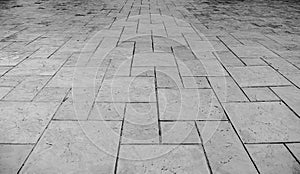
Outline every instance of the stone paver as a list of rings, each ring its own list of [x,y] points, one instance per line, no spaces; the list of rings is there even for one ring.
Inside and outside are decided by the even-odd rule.
[[[290,82],[289,82],[283,77],[270,67],[268,66],[250,66],[246,67],[238,67],[228,68],[229,72],[231,73],[233,77],[241,87],[249,87],[268,86],[291,85],[290,84]]]
[[[1,120],[0,122],[1,126],[0,130],[1,134],[0,141],[2,143],[35,143],[43,132],[47,125],[50,121],[54,114],[57,108],[58,104],[56,103],[52,103],[24,102],[0,102],[0,108]]]
[[[256,173],[255,168],[238,138],[231,126],[228,122],[197,122],[198,127],[199,131],[202,136],[204,147],[206,151],[208,160],[209,160],[213,173],[224,173],[228,172],[237,173]],[[235,167],[239,165],[241,167]]]
[[[300,65],[299,56],[300,34],[298,18],[300,5],[297,1],[263,1],[259,0],[245,1],[161,0],[105,0],[73,1],[69,0],[51,1],[23,0],[8,0],[0,2],[0,173],[145,173],[299,173],[300,112],[299,108],[300,98]]]
[[[299,162],[300,156],[300,144],[298,143],[293,143],[291,144],[287,144],[287,146],[293,154],[298,160]]]
[[[173,172],[178,173],[210,173],[206,163],[204,154],[202,149],[200,145],[193,145],[189,146],[187,145],[177,146],[163,145],[165,146],[149,145],[137,146],[131,145],[121,146],[120,153],[120,157],[125,159],[123,160],[121,159],[118,164],[119,168],[118,167],[117,173],[131,173],[135,172],[142,173],[169,173]],[[161,152],[166,153],[164,156],[160,156]],[[130,160],[125,160],[127,159],[132,159]],[[173,149],[173,151],[169,151]]]
[[[254,160],[254,161],[257,165],[259,170],[264,173],[272,173],[276,174],[285,173],[299,173],[300,171],[300,167],[298,163],[288,151],[285,147],[284,145],[278,144],[274,144],[270,145],[247,145],[247,148],[249,151]]]
[[[225,109],[233,124],[236,128],[243,141],[247,143],[272,142],[296,142],[300,140],[299,134],[300,130],[299,126],[300,122],[299,118],[282,103],[280,102],[261,102],[257,103],[229,103],[225,104]]]
[[[269,88],[263,87],[261,88],[243,88],[243,90],[250,100],[251,101],[278,101],[279,99]]]
[[[1,154],[0,161],[1,173],[17,173],[20,167],[24,162],[26,158],[30,152],[33,147],[33,145],[0,145],[0,150]]]

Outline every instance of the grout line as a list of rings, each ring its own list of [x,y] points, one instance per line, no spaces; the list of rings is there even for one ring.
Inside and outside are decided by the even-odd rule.
[[[208,157],[208,156],[203,143],[203,139],[201,135],[200,131],[197,125],[196,120],[194,123],[199,137],[201,142],[202,149],[205,156],[206,162],[209,169],[210,174],[214,173],[212,171],[212,170]]]
[[[234,126],[230,118],[226,112],[224,108],[222,103],[220,101],[218,97],[216,97],[218,101],[220,103],[220,107],[221,106],[224,113],[228,120],[228,121],[231,125],[231,126],[243,147],[248,156],[248,157],[251,161],[255,168],[258,173],[259,174],[260,174],[260,170],[259,172],[258,168],[255,163],[246,147],[237,131]],[[210,86],[211,86],[212,90],[215,95],[216,96],[216,93],[214,89],[213,89],[211,84],[209,80],[208,82]]]
[[[41,133],[39,137],[36,142],[37,143],[34,143],[33,147],[25,159],[21,166],[18,170],[17,174],[19,174],[22,169],[28,160],[30,156],[33,152],[39,142],[44,135],[46,131],[51,123],[54,117],[58,111],[58,110],[62,104],[61,102],[57,107],[55,111],[49,121],[44,129]]]
[[[120,135],[119,142],[116,159],[115,163],[114,174],[115,174],[117,173],[118,165],[119,158],[121,146],[122,139],[124,126],[125,118],[126,111],[127,107],[127,104],[126,103],[124,109],[123,113],[123,117],[121,125]]]
[[[297,158],[288,146],[284,143],[285,144],[283,144],[293,157],[298,163],[299,165],[300,163],[300,159]]]
[[[161,128],[160,119],[159,104],[158,92],[157,83],[157,78],[156,67],[154,67],[154,71],[155,87],[156,103],[157,110],[158,124],[158,129],[159,139],[159,143],[162,143],[162,137]]]
[[[300,118],[300,114],[299,116],[298,113],[291,108],[277,93],[271,88],[269,88],[281,101],[281,102],[285,104],[289,110],[295,114],[298,118]]]

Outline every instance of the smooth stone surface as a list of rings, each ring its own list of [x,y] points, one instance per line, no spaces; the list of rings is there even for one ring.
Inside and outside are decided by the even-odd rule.
[[[39,142],[26,163],[21,172],[24,173],[98,173],[113,173],[116,159],[118,141],[118,135],[107,136],[109,132],[105,132],[105,127],[109,128],[117,134],[119,135],[121,124],[114,122],[107,123],[101,122],[52,122],[40,141]]]
[[[285,146],[281,144],[277,144],[267,145],[262,144],[258,145],[246,145],[247,148],[250,153],[250,154],[257,166],[259,171],[262,173],[278,174],[287,173],[300,173],[300,165],[293,157],[285,147]]]
[[[257,173],[255,168],[239,139],[229,123],[225,121],[217,122],[212,122],[206,121],[208,122],[197,122],[197,124],[200,134],[202,137],[205,150],[213,173],[247,173],[252,174]]]
[[[116,77],[112,79],[105,79],[100,89],[99,93],[97,97],[97,101],[102,102],[155,102],[154,83],[154,79],[151,77]]]
[[[280,99],[268,88],[243,88],[243,90],[250,100],[251,101],[277,101]]]
[[[34,99],[34,101],[39,101],[48,102],[52,101],[55,102],[59,102],[63,100],[66,97],[67,93],[71,90],[68,88],[58,88],[46,87],[42,89]]]
[[[120,158],[118,164],[118,168],[117,173],[121,174],[130,173],[171,173],[200,173],[202,174],[209,173],[209,170],[205,160],[205,157],[202,149],[200,145],[186,145],[178,146],[166,145],[162,146],[152,145],[122,145],[120,151]],[[135,159],[137,161],[131,161]]]
[[[143,53],[134,55],[133,66],[176,66],[175,60],[173,54],[169,53]]]
[[[157,87],[160,88],[183,88],[183,86],[181,78],[177,68],[175,67],[157,67],[156,69]]]
[[[22,164],[23,163],[33,147],[33,145],[0,145],[0,169],[1,173],[17,173]]]
[[[178,144],[183,143],[200,143],[200,138],[196,128],[194,122],[189,122],[191,121],[185,122],[178,121],[176,122],[161,122],[162,142],[165,143],[174,143]]]
[[[292,85],[288,81],[277,72],[270,67],[268,66],[249,66],[245,67],[232,67],[228,68],[229,72],[241,87],[246,87],[265,86],[269,86],[288,85]]]
[[[6,96],[13,88],[11,87],[0,87],[0,100]]]
[[[216,93],[217,97],[219,98],[220,102],[227,102],[244,101],[248,101],[248,100],[244,93],[234,81],[231,77],[210,77],[208,78],[212,86],[212,87]]]
[[[183,89],[179,90],[173,89],[159,89],[158,92],[159,107],[160,119],[163,120],[222,120],[226,119],[224,112],[220,104],[211,89]]]
[[[289,107],[293,109],[293,111],[297,113],[299,116],[300,112],[300,93],[299,89],[298,89],[294,87],[272,87],[271,89],[286,103]]]
[[[94,105],[88,118],[90,120],[123,120],[124,115],[125,103],[100,103],[96,102]]]
[[[230,46],[230,47],[237,56],[242,57],[278,57],[278,56],[263,46],[256,46],[242,45],[240,46]]]
[[[300,130],[299,126],[300,122],[299,118],[282,103],[280,102],[261,102],[257,103],[228,103],[224,104],[225,110],[230,118],[241,138],[245,143],[273,142],[292,142],[300,140],[299,133],[300,135]]]
[[[183,83],[185,88],[211,88],[208,81],[206,77],[182,77]]]
[[[299,162],[300,158],[300,143],[294,143],[290,144],[286,144],[287,146],[293,154],[298,160]]]
[[[0,136],[0,143],[35,143],[38,139],[54,114],[58,106],[58,103],[53,103],[31,102],[0,102],[0,113],[1,117],[0,124],[0,132],[2,136]]]

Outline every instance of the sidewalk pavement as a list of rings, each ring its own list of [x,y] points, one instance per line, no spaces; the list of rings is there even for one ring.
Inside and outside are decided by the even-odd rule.
[[[18,0],[0,2],[0,173],[116,173],[120,174],[161,173],[252,173],[300,173],[300,63],[299,10],[300,4],[295,1],[227,1],[165,0],[105,0],[73,1],[67,0],[57,1]]]

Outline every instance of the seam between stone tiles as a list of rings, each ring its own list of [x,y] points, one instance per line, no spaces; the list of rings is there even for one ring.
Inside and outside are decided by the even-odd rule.
[[[34,39],[25,44],[25,46],[27,46],[40,38],[46,34],[45,32],[44,34],[42,34]]]
[[[118,39],[117,43],[116,44],[116,48],[119,44],[122,44],[122,42],[120,43],[120,40],[125,29],[125,26],[123,26],[119,36]],[[112,51],[114,49],[113,47]]]
[[[259,42],[256,42],[266,48],[268,50],[275,54],[280,58],[285,61],[289,63],[293,66],[299,70],[300,70],[300,68],[292,63],[288,61],[279,54],[269,48],[270,47],[264,46],[266,45]],[[265,63],[264,58],[263,60],[260,56],[260,60],[261,58]],[[266,62],[268,65],[269,63]]]
[[[238,38],[233,35],[231,34],[233,33],[228,33],[229,35],[235,39],[240,43],[243,45],[245,45],[245,44],[241,42]]]
[[[22,79],[16,86],[12,86],[14,87],[4,96],[0,99],[0,101],[4,101],[2,100],[5,99],[5,97],[9,95],[12,91],[18,87],[25,79]],[[1,77],[5,77],[3,76],[9,72],[9,71],[13,69],[22,62],[26,60],[25,59],[27,59],[33,54],[37,51],[40,49],[38,49],[31,54],[17,64],[18,65],[12,66],[14,67],[10,69],[1,76],[0,75],[0,79]]]
[[[250,103],[251,100],[250,99],[242,89],[241,87],[237,82],[232,76],[229,71],[228,71],[224,65],[217,57],[214,53],[213,54],[218,62],[219,62],[226,72],[227,72],[229,76],[234,82],[244,95]],[[213,88],[213,87],[211,84],[211,88]],[[227,101],[227,96],[226,99]],[[216,97],[218,97],[217,95]],[[209,82],[209,79],[208,80]],[[227,90],[227,87],[226,88]]]
[[[158,127],[159,143],[162,143],[162,134],[161,130],[160,117],[159,102],[158,93],[157,82],[157,78],[156,67],[154,67],[154,78],[155,82],[154,80],[155,85],[155,89],[156,101],[157,113]]]
[[[116,174],[118,169],[119,158],[121,146],[122,144],[123,128],[124,128],[125,116],[127,108],[127,102],[124,107],[123,116],[122,122],[121,124],[120,133],[118,147],[116,157],[115,165],[114,170],[114,174]]]
[[[283,144],[285,147],[290,153],[293,157],[298,163],[299,165],[300,163],[299,159],[294,155],[294,154],[289,147],[285,144]]]
[[[289,82],[297,88],[300,89],[300,87],[299,87],[294,83],[290,80],[277,69],[272,66],[271,64],[266,61],[267,60],[261,59],[266,63],[267,63],[268,66],[274,70]]]
[[[150,36],[151,42],[152,52],[154,52],[154,43],[153,36],[153,32],[154,31],[150,30]],[[150,14],[150,16],[151,16],[151,15]]]
[[[254,166],[256,170],[258,173],[259,174],[260,174],[260,171],[259,171],[257,166],[251,156],[245,145],[242,140],[234,126],[233,123],[232,123],[230,118],[226,112],[224,108],[222,103],[220,101],[218,97],[216,97],[221,106],[224,113],[228,120],[228,121],[230,124],[235,133],[243,147],[245,152],[247,153],[248,157]],[[209,85],[210,85],[215,96],[217,96],[215,90],[213,89],[211,84],[210,81],[208,81]]]
[[[197,123],[198,122],[194,121],[194,124],[196,128],[198,136],[199,136],[201,144],[202,149],[205,156],[206,163],[210,173],[211,174],[213,173],[212,170],[208,157],[203,143],[203,139],[201,135],[200,131],[197,125]]]
[[[108,65],[105,70],[104,75],[101,80],[100,85],[95,94],[92,105],[88,113],[88,115],[86,119],[87,120],[89,120],[89,118],[91,114],[92,110],[95,106],[98,94],[99,94],[101,87],[105,79],[106,74],[110,66],[111,62],[111,61],[110,59]]]
[[[54,77],[62,68],[66,63],[67,62],[69,58],[67,58],[63,63],[57,70],[49,79],[42,87],[34,96],[30,101],[32,102],[37,96],[46,86],[47,84],[48,86],[48,84]]]
[[[131,78],[132,74],[132,70],[135,53],[136,47],[136,42],[134,42],[133,48],[131,61],[130,64],[130,70],[129,75]]]
[[[49,121],[42,132],[41,133],[36,142],[36,144],[35,142],[31,150],[28,154],[18,170],[17,174],[19,174],[22,169],[25,165],[31,155],[36,147],[40,140],[43,136],[46,131],[51,123],[54,117],[58,111],[58,110],[62,104],[63,103],[60,103],[55,110],[52,116],[49,120]]]
[[[36,143],[0,143],[0,147],[2,145],[33,145]]]
[[[281,101],[283,103],[287,106],[289,110],[295,114],[298,118],[300,118],[300,114],[299,116],[287,103],[274,91],[271,87],[270,89]]]
[[[12,90],[14,90],[16,87],[17,86],[13,87],[1,98],[0,97],[0,101],[3,101],[4,98],[9,95],[10,92],[11,94]],[[20,83],[21,83],[22,82],[18,83],[17,87]]]
[[[276,142],[272,141],[274,142],[269,141],[271,142],[246,142],[243,144],[250,144],[248,145],[255,144],[253,145],[258,144],[262,144],[260,145],[265,144],[293,144],[300,143],[300,141],[293,141],[279,142],[281,141],[278,142],[274,141]]]
[[[236,58],[240,60],[240,62],[244,64],[246,66],[247,66],[245,62],[243,61],[242,60],[239,56],[237,56],[235,52],[230,49],[219,37],[220,36],[216,36],[220,41],[220,43],[221,41],[223,45],[233,54]]]
[[[15,65],[10,67],[13,67],[0,76],[1,77],[2,77],[6,74],[13,69],[26,60],[32,55],[37,52],[40,48],[37,49],[23,59]]]
[[[48,59],[53,55],[64,46],[67,42],[71,40],[72,37],[69,37],[68,40],[67,40],[61,45],[53,52],[46,58]]]
[[[172,45],[171,47],[171,51],[175,62],[178,74],[183,88],[185,88],[185,86],[183,82],[183,79],[180,72],[177,60],[176,59],[174,51]],[[174,88],[177,88],[177,84],[176,87]]]

